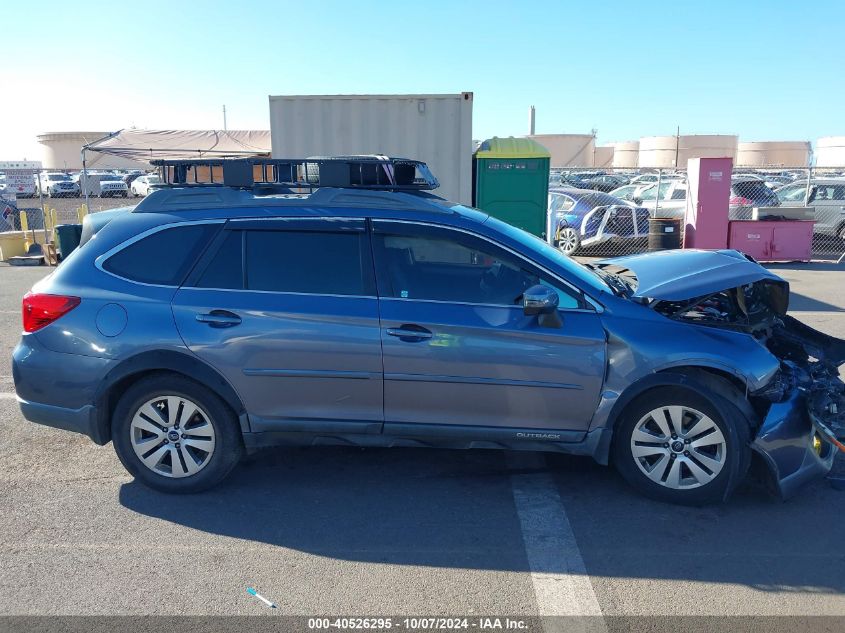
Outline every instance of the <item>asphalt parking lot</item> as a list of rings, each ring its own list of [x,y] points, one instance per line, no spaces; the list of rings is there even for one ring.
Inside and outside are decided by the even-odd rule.
[[[131,614],[211,615],[280,614],[315,615],[621,615],[845,615],[845,548],[842,519],[845,514],[845,493],[820,480],[806,487],[798,497],[780,503],[750,481],[724,506],[685,509],[649,501],[634,494],[614,471],[580,458],[478,451],[318,448],[269,450],[246,460],[220,488],[195,496],[169,497],[135,484],[120,465],[110,445],[99,448],[84,437],[34,425],[23,420],[14,397],[9,355],[20,334],[20,296],[50,269],[0,267],[0,614],[28,615]],[[791,312],[806,323],[845,338],[845,265],[819,263],[772,266],[793,285]],[[244,591],[250,585],[279,606],[272,611]]]

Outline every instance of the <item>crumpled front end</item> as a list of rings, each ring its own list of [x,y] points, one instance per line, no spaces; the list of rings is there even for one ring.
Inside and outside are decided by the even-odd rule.
[[[783,361],[780,375],[763,390],[749,396],[771,403],[751,447],[765,460],[777,490],[785,498],[794,494],[802,484],[829,471],[839,450],[845,451],[845,385],[839,375],[839,366],[845,363],[845,341],[822,333],[789,316],[783,316],[768,336],[767,344],[771,352]]]
[[[654,310],[673,320],[704,326],[743,332],[752,336],[780,361],[780,372],[761,389],[746,394],[755,413],[752,449],[762,457],[772,477],[775,490],[784,498],[794,494],[802,483],[830,472],[838,450],[845,450],[845,385],[839,376],[839,367],[845,363],[845,341],[820,332],[787,315],[789,288],[787,283],[760,267],[761,272],[756,280],[748,269],[740,276],[745,283],[724,289],[695,280],[694,290],[706,292],[688,299],[676,288],[661,294],[664,289],[658,278],[651,293],[666,297],[661,299],[642,297]],[[757,265],[747,261],[740,266],[746,268]]]

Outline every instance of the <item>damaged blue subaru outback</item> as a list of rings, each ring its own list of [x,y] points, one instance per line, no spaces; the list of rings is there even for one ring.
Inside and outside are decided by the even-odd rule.
[[[196,161],[161,162],[171,185],[151,194],[134,208],[91,215],[86,221],[84,244],[23,298],[23,335],[13,354],[13,374],[19,405],[29,421],[86,435],[98,445],[112,444],[127,471],[147,486],[170,493],[194,493],[219,483],[235,466],[244,452],[275,445],[329,445],[511,449],[589,455],[602,464],[613,464],[634,489],[660,500],[688,505],[725,501],[754,465],[783,498],[830,469],[845,429],[845,389],[837,369],[845,362],[845,342],[817,331],[787,315],[789,288],[786,281],[736,251],[664,251],[582,265],[535,237],[478,211],[431,195],[438,183],[423,162],[382,157],[340,157],[331,159],[202,161],[210,173],[223,172],[223,183],[196,183]]]

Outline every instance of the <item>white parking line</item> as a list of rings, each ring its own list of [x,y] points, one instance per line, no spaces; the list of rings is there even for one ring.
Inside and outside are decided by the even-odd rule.
[[[520,520],[523,540],[531,574],[531,578],[540,616],[601,616],[601,611],[563,505],[552,477],[546,472],[517,473],[511,475],[512,489],[517,512]],[[535,453],[509,453],[508,464],[512,470],[543,470],[546,464],[544,455]],[[574,630],[607,631],[606,627],[600,617],[580,620],[567,621],[566,630]],[[552,627],[557,628],[562,623],[558,622]]]

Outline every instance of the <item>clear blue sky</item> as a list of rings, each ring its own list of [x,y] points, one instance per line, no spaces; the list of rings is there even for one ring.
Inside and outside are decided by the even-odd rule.
[[[526,133],[528,105],[537,106],[537,132],[585,133],[596,127],[600,142],[634,139],[644,135],[671,134],[679,124],[683,133],[736,133],[746,140],[814,140],[822,135],[845,135],[845,3],[840,0],[784,1],[659,1],[649,0],[530,2],[477,1],[370,2],[272,1],[67,2],[7,3],[2,11],[7,90],[0,104],[0,141],[4,160],[35,152],[35,133],[76,129],[111,130],[123,127],[222,128],[221,104],[227,104],[230,129],[268,128],[268,94],[399,93],[475,92],[474,138]]]

